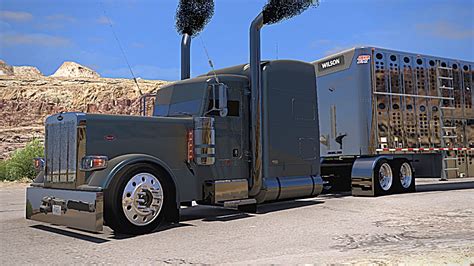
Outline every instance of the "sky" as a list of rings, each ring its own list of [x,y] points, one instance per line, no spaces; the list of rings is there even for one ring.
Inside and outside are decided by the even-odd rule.
[[[180,76],[180,37],[175,28],[175,16],[178,0],[0,0],[0,59],[11,65],[35,65],[44,75],[50,75],[65,61],[74,61],[92,68],[105,77],[132,78],[125,56],[137,78],[175,80]],[[262,59],[293,59],[305,61],[314,61],[330,54],[356,46],[373,46],[423,54],[474,61],[474,0],[322,0],[319,7],[310,9],[296,18],[262,28]],[[248,62],[248,31],[250,23],[262,8],[267,0],[215,0],[215,14],[203,32],[192,40],[192,76],[210,71],[204,46],[217,69]],[[125,58],[121,51],[119,42],[124,49]]]

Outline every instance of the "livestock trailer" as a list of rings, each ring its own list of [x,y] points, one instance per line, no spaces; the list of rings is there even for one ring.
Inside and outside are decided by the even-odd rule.
[[[377,173],[374,169],[393,176],[402,178],[410,172],[415,172],[417,177],[439,177],[443,179],[474,176],[474,153],[473,62],[457,59],[450,59],[371,47],[358,47],[325,57],[314,62],[317,79],[320,125],[320,147],[322,159],[322,174],[327,182],[334,184],[341,184],[335,181],[350,177],[352,182],[345,182],[346,188],[350,186],[354,195],[377,195]],[[411,190],[402,185],[398,188],[391,186],[391,182],[384,180],[387,189]],[[380,169],[380,160],[386,163],[385,169]]]

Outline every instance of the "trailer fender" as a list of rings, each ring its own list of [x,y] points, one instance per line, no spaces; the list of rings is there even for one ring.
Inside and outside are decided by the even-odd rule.
[[[177,186],[177,182],[176,178],[168,165],[164,162],[156,157],[145,154],[128,154],[116,157],[108,161],[108,164],[106,169],[100,171],[94,172],[92,174],[88,179],[88,183],[85,187],[95,187],[100,188],[104,190],[107,189],[111,181],[116,175],[119,172],[125,167],[132,164],[139,163],[148,163],[156,165],[163,168],[169,175],[175,189],[177,212],[169,218],[173,221],[178,221],[179,214],[180,198],[179,187]]]
[[[368,157],[363,157],[357,158],[354,162],[352,169],[351,175],[351,179],[352,195],[357,196],[375,196],[374,183],[374,169],[379,160],[383,159],[392,160],[394,159],[394,156],[388,155],[380,155],[382,156]]]

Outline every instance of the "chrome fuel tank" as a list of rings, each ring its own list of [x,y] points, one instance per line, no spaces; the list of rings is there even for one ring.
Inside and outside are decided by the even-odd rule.
[[[289,199],[308,197],[313,197],[318,195],[322,192],[323,186],[323,181],[320,176],[296,176],[292,177],[286,177],[266,178],[264,182],[266,190],[265,197],[265,201],[275,201]]]

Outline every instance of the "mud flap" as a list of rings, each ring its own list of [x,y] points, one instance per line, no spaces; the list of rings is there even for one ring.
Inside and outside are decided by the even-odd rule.
[[[26,218],[29,219],[59,225],[63,225],[74,228],[95,232],[102,231],[103,227],[103,192],[82,191],[72,190],[51,189],[39,187],[28,187],[26,194]]]

